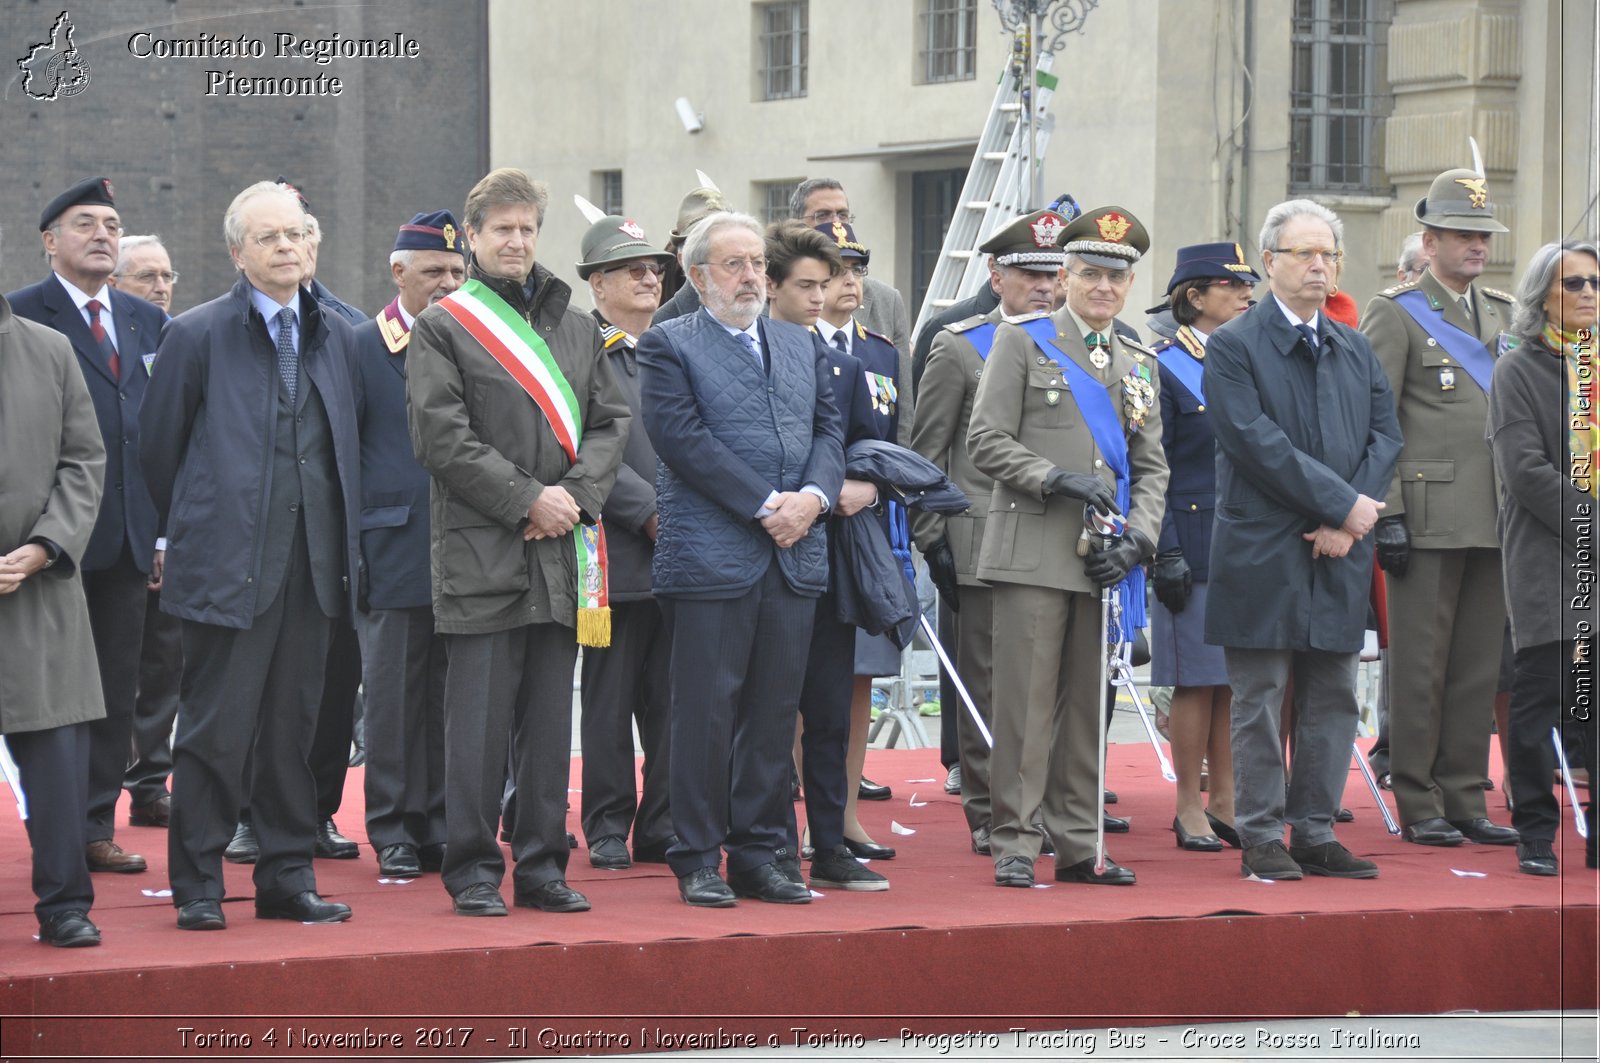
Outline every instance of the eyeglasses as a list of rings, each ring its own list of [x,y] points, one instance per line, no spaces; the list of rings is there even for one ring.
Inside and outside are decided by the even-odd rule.
[[[308,230],[301,228],[287,228],[255,234],[250,239],[259,247],[263,249],[273,247],[282,239],[287,239],[289,243],[297,245],[303,242],[308,234]]]
[[[1077,277],[1090,286],[1095,286],[1103,281],[1107,281],[1114,287],[1119,287],[1129,282],[1132,275],[1130,271],[1122,270],[1107,271],[1093,268],[1081,270],[1069,270],[1068,272]]]
[[[842,211],[815,211],[803,216],[803,220],[814,226],[835,221],[851,225],[855,219],[855,215],[846,209]]]
[[[70,222],[67,227],[77,234],[87,236],[94,233],[103,225],[107,234],[113,237],[118,236],[122,229],[119,220],[115,218],[100,219],[91,215],[80,215]]]
[[[864,277],[868,276],[869,268],[867,264],[858,262],[847,265],[846,268],[849,272],[858,277]]]
[[[1276,254],[1285,254],[1291,256],[1296,261],[1302,264],[1308,264],[1319,257],[1329,265],[1336,266],[1342,261],[1344,254],[1343,250],[1322,248],[1302,247],[1280,248],[1267,249]]]
[[[764,274],[767,267],[767,260],[763,255],[747,258],[734,258],[711,264],[729,275],[741,275],[747,270],[753,270],[759,274]]]
[[[1567,293],[1580,293],[1587,287],[1600,293],[1600,276],[1594,275],[1586,276],[1572,276],[1560,278],[1560,285]]]
[[[180,276],[177,271],[161,271],[150,270],[128,275],[128,278],[145,285],[152,285],[158,280],[170,284],[176,283]]]
[[[659,261],[653,261],[633,262],[604,269],[600,272],[608,275],[614,273],[626,271],[634,282],[642,281],[647,274],[660,278],[665,268]]]

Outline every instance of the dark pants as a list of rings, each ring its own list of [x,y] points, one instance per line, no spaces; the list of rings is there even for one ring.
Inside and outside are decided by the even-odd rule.
[[[789,846],[789,786],[794,728],[817,600],[789,589],[775,560],[754,587],[733,599],[660,599],[672,633],[671,809],[679,840],[668,853],[669,864],[679,877],[720,863],[719,848],[727,851],[729,871],[744,871],[794,855]]]
[[[237,811],[248,802],[261,851],[253,872],[257,903],[278,902],[316,887],[312,863],[316,826],[315,786],[307,761],[321,695],[332,621],[321,611],[313,586],[303,532],[298,528],[282,585],[272,605],[243,630],[184,620],[183,644],[185,668],[172,775],[173,808],[169,833],[169,870],[175,906],[199,898],[223,899],[222,852],[232,837]]]
[[[132,729],[134,760],[125,773],[123,786],[129,793],[133,807],[148,805],[167,794],[167,782],[172,769],[172,733],[178,709],[183,666],[181,620],[159,611],[160,592],[146,592],[144,626],[138,677],[138,692]]]
[[[506,867],[496,836],[509,747],[516,790],[516,816],[511,828],[514,890],[521,895],[565,876],[568,854],[565,825],[570,762],[572,681],[577,651],[574,630],[556,623],[537,623],[487,635],[445,635],[448,663],[445,694],[446,856],[442,871],[445,888],[453,895],[480,881],[499,887]]]
[[[964,711],[953,681],[941,664],[939,671],[941,712],[940,717],[940,741],[941,763],[947,770],[959,762],[962,746],[959,728],[957,709]],[[938,631],[939,641],[952,661],[957,661],[957,667],[960,615],[951,610],[941,597],[938,609]],[[970,682],[967,676],[962,675],[963,682]],[[963,778],[967,770],[963,766]]]
[[[1593,838],[1595,817],[1594,792],[1600,781],[1593,776],[1596,759],[1596,718],[1592,687],[1585,702],[1580,702],[1577,682],[1571,662],[1572,642],[1556,641],[1521,649],[1515,653],[1515,670],[1509,714],[1508,777],[1513,803],[1512,824],[1525,839],[1554,841],[1560,831],[1561,803],[1553,792],[1552,777],[1556,762],[1551,730],[1560,727],[1566,740],[1575,738],[1591,768],[1588,810]],[[1577,718],[1579,712],[1588,714],[1586,720]]]
[[[112,839],[116,804],[121,792],[129,758],[137,692],[144,617],[147,578],[136,566],[126,546],[116,562],[107,569],[81,573],[106,708],[106,717],[89,724],[90,738],[86,842]]]
[[[418,846],[441,844],[445,841],[444,699],[446,668],[444,638],[435,635],[431,606],[403,609],[375,609],[358,619],[364,680],[366,759],[364,782],[367,835],[376,850],[401,842]]]
[[[605,648],[585,647],[582,664],[581,713],[582,779],[582,828],[589,845],[606,836],[627,837],[631,831],[635,847],[662,845],[673,835],[668,792],[670,748],[670,637],[658,603],[648,600],[612,603],[612,644]],[[636,722],[644,756],[642,791],[635,790],[633,726]]]
[[[825,853],[844,843],[843,822],[847,797],[846,759],[854,684],[854,661],[857,627],[836,620],[836,597],[830,592],[817,599],[807,661],[797,710],[803,723],[801,738],[805,809],[811,844],[818,853]],[[792,802],[787,803],[791,845],[799,843]]]
[[[94,892],[85,856],[85,814],[92,724],[87,722],[35,731],[6,734],[4,740],[16,764],[29,811],[25,826],[32,850],[32,887],[36,897],[35,911],[41,925],[59,913],[76,908],[86,912],[93,906]]]
[[[310,767],[315,780],[318,821],[331,818],[340,808],[349,764],[356,703],[361,688],[362,674],[361,648],[353,626],[347,621],[341,620],[334,623],[327,661],[316,731],[309,756]]]

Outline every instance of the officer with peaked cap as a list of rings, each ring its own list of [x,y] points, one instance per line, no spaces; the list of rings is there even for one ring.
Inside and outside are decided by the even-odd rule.
[[[389,267],[399,293],[376,317],[355,327],[358,372],[365,397],[359,423],[363,525],[360,535],[364,610],[356,619],[363,663],[366,827],[383,876],[406,877],[441,869],[445,836],[444,722],[443,717],[444,639],[434,633],[429,549],[431,477],[415,458],[408,430],[405,392],[406,360],[412,323],[423,309],[459,288],[465,280],[466,241],[459,223],[448,210],[419,213],[398,229]]]
[[[993,749],[990,766],[995,882],[1001,886],[1030,887],[1043,838],[1029,813],[1039,806],[1044,830],[1057,849],[1055,879],[1062,882],[1132,885],[1135,874],[1109,860],[1096,872],[1095,843],[1101,801],[1096,770],[1105,649],[1100,632],[1101,588],[1116,588],[1128,628],[1143,626],[1143,583],[1139,563],[1155,553],[1168,474],[1162,450],[1155,361],[1147,349],[1116,334],[1112,326],[1133,281],[1133,268],[1150,244],[1144,228],[1127,210],[1112,206],[1086,212],[1060,231],[1067,302],[1059,311],[1000,326],[977,389],[967,442],[974,467],[994,478],[975,575],[993,585]],[[1127,532],[1115,545],[1080,557],[1073,547],[1083,531],[1085,504],[1127,517]]]
[[[1499,494],[1490,450],[1485,439],[1496,336],[1511,324],[1512,296],[1476,283],[1488,263],[1491,235],[1509,231],[1497,219],[1485,175],[1456,168],[1440,174],[1415,208],[1430,265],[1417,281],[1388,288],[1369,303],[1361,324],[1388,376],[1405,442],[1375,535],[1379,563],[1387,573],[1389,624],[1390,773],[1406,841],[1427,845],[1516,844],[1517,832],[1489,821],[1483,791],[1506,613],[1496,523]]]
[[[952,649],[958,673],[987,725],[991,726],[992,618],[993,589],[977,577],[978,552],[983,539],[993,479],[974,465],[966,444],[975,396],[1001,321],[1048,314],[1053,308],[1055,284],[1064,256],[1056,240],[1069,223],[1061,213],[1044,209],[1016,219],[995,232],[978,250],[989,256],[989,288],[998,300],[993,309],[946,326],[935,335],[918,389],[918,414],[913,424],[911,447],[946,471],[972,502],[971,510],[951,517],[920,510],[913,515],[913,536],[924,556],[950,616],[941,615],[941,639]],[[959,749],[961,796],[974,851],[988,856],[991,830],[989,748],[970,713],[953,698],[944,702],[945,712],[955,714]]]
[[[669,808],[670,664],[671,633],[651,592],[651,570],[657,526],[655,479],[657,457],[646,431],[629,431],[615,484],[605,501],[602,516],[607,535],[612,631],[610,647],[585,649],[582,659],[581,719],[582,771],[581,822],[592,866],[624,870],[634,863],[665,863],[665,851],[675,840]],[[674,261],[672,254],[653,248],[636,221],[612,214],[595,221],[582,238],[577,273],[588,284],[605,351],[636,424],[640,415],[640,387],[635,352],[638,336],[649,326],[660,297],[662,272]],[[635,789],[633,727],[636,722],[644,755],[642,793]]]

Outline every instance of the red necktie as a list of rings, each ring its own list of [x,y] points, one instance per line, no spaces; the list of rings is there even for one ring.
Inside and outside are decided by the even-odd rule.
[[[90,326],[93,337],[106,353],[108,366],[113,377],[120,380],[120,360],[115,347],[109,340],[108,333],[98,317],[103,305],[91,298],[86,305],[90,315]]]

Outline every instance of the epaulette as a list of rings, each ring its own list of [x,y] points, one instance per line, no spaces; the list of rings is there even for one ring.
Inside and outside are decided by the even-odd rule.
[[[1487,296],[1495,298],[1510,303],[1515,303],[1515,297],[1513,295],[1497,289],[1486,287],[1479,287],[1479,292]]]
[[[617,343],[627,339],[627,333],[619,328],[609,323],[602,323],[599,328],[603,341],[603,349],[608,349]]]
[[[1155,352],[1148,347],[1141,343],[1130,339],[1120,333],[1116,334],[1124,347],[1131,349],[1135,361],[1142,364],[1146,356],[1154,358]]]
[[[856,323],[858,338],[863,337],[870,336],[880,340],[892,347],[893,343],[889,337],[883,334],[867,328],[858,321]]]
[[[1414,289],[1420,281],[1410,281],[1393,286],[1378,293],[1380,296],[1392,298],[1407,291]]]
[[[979,314],[944,326],[944,330],[959,334],[977,327],[989,319],[987,315]]]

